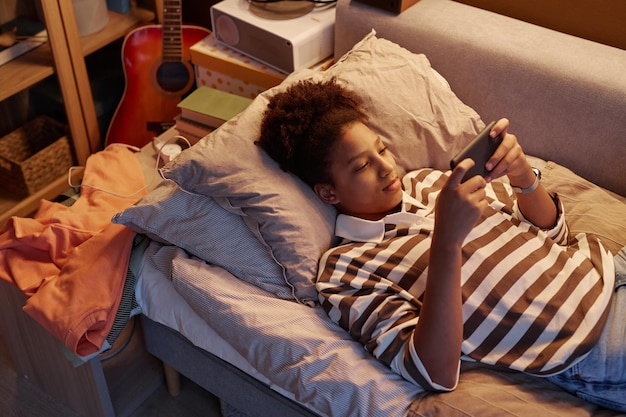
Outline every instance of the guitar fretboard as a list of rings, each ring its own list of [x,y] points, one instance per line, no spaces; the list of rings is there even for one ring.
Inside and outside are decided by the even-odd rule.
[[[163,0],[163,20],[162,29],[163,33],[162,38],[162,57],[163,61],[180,61],[182,56],[182,37],[181,33],[182,21],[182,0]]]

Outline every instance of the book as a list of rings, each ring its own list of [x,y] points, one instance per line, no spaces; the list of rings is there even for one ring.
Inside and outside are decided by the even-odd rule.
[[[41,22],[22,17],[18,17],[0,26],[0,65],[4,64],[11,61],[37,47],[47,42],[47,33],[44,26]]]
[[[204,136],[200,137],[201,136],[195,136],[194,134],[187,132],[182,131],[178,131],[178,134],[186,139],[189,143],[192,146],[199,142]]]
[[[175,117],[175,125],[176,129],[181,135],[185,137],[193,144],[211,132],[213,128],[203,124],[195,122],[179,115]]]
[[[204,86],[200,86],[181,101],[178,105],[181,111],[182,118],[214,128],[218,127],[244,110],[253,101],[251,99],[208,87]]]

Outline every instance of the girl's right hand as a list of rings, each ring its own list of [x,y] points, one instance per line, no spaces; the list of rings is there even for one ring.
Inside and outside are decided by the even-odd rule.
[[[444,239],[450,243],[461,245],[480,217],[487,204],[485,188],[487,183],[483,177],[475,176],[462,183],[460,183],[465,173],[474,165],[474,160],[466,159],[460,162],[451,173],[438,196],[435,207],[435,229],[439,237]]]

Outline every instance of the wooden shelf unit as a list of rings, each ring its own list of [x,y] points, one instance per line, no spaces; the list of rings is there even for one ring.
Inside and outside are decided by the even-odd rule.
[[[85,65],[84,57],[123,37],[139,24],[154,21],[156,15],[153,11],[141,8],[133,8],[127,15],[108,11],[108,23],[102,30],[87,36],[79,36],[71,2],[60,0],[40,0],[50,41],[10,62],[0,66],[0,102],[31,87],[51,75],[57,73],[63,96],[71,135],[70,139],[77,163],[82,166],[90,154],[99,150],[101,142],[95,109]],[[19,199],[4,192],[0,192],[0,228],[12,216],[28,216],[37,209],[42,198],[52,199],[68,187],[66,175],[24,199]]]
[[[97,417],[122,417],[128,415],[163,382],[163,373],[161,363],[145,351],[140,325],[128,345],[116,355],[103,360],[98,356],[79,366],[74,366],[67,356],[66,347],[22,310],[26,299],[16,286],[0,281],[0,332],[5,339],[18,373],[82,415]],[[156,14],[148,9],[134,8],[128,15],[108,11],[108,23],[102,30],[87,36],[79,36],[71,1],[62,0],[35,0],[40,2],[48,34],[48,42],[8,63],[0,66],[0,102],[26,90],[53,74],[58,77],[70,131],[70,137],[76,164],[83,165],[90,154],[98,151],[101,146],[97,119],[84,57],[123,37],[140,24],[154,21]],[[28,216],[38,208],[41,199],[52,199],[68,188],[68,175],[65,174],[26,198],[18,198],[6,192],[0,192],[0,228],[12,216]],[[79,170],[72,174],[72,183],[76,183],[80,176]]]
[[[53,55],[49,43],[45,43],[16,59],[0,66],[0,83],[3,87],[0,91],[0,101],[28,88],[41,81],[55,72]],[[108,11],[109,22],[103,29],[93,34],[81,37],[79,40],[83,54],[87,56],[112,42],[124,36],[138,24],[154,20],[155,13],[145,9],[137,8],[126,14]]]

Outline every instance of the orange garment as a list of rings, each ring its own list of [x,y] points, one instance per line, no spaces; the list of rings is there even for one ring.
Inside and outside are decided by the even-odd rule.
[[[0,233],[0,278],[14,284],[28,297],[24,310],[70,349],[80,356],[87,356],[99,351],[111,328],[118,308],[125,280],[134,233],[125,227],[111,223],[111,216],[131,205],[146,193],[144,176],[138,160],[128,148],[117,144],[90,156],[87,161],[81,187],[81,195],[71,207],[42,200],[40,208],[33,218],[12,217]]]

